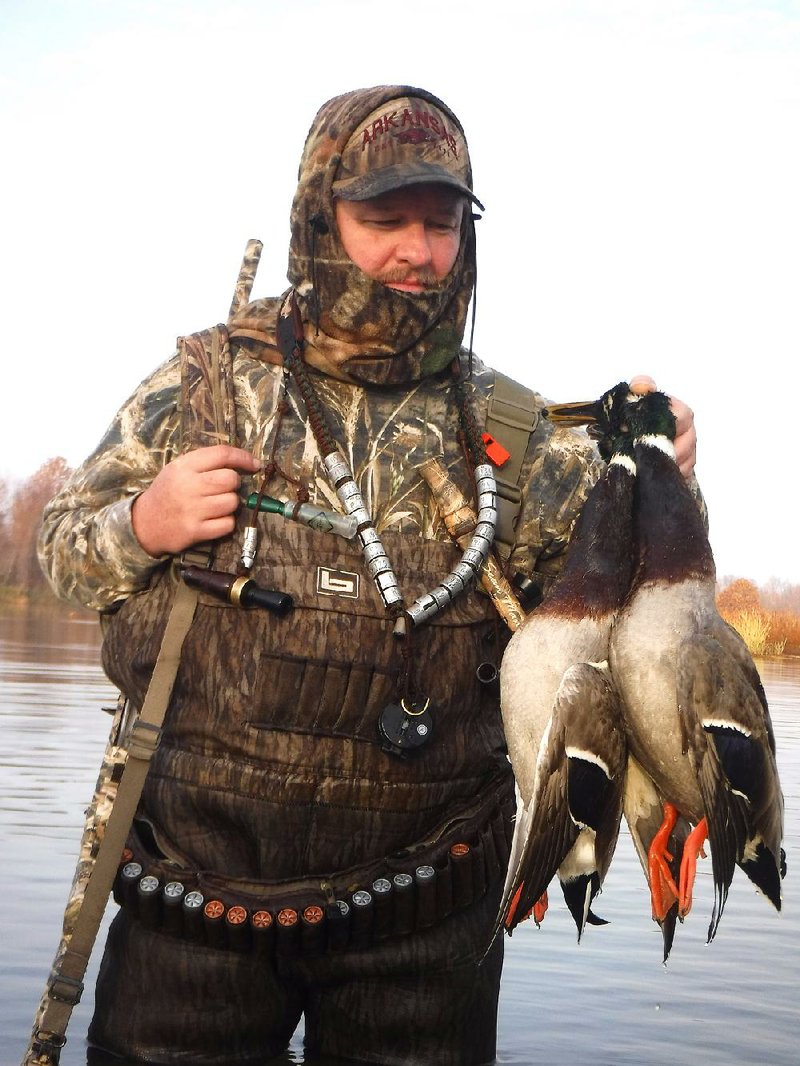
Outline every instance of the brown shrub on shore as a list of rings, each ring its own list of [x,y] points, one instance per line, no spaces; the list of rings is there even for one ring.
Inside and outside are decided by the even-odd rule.
[[[773,636],[769,615],[765,612],[758,609],[749,609],[735,612],[719,611],[722,616],[739,634],[746,644],[751,654],[755,657],[778,655],[784,654],[784,643]]]
[[[792,655],[800,655],[800,615],[788,611],[768,612],[770,621],[770,632],[772,639],[783,642],[783,654]]]
[[[757,609],[731,612],[720,610],[722,617],[735,628],[747,645],[752,655],[758,657],[788,655],[800,655],[800,617],[790,612],[770,612]]]
[[[784,584],[778,589],[776,583],[765,591],[764,598],[761,590],[751,581],[739,578],[728,582],[717,595],[717,607],[722,617],[738,631],[753,656],[800,655],[800,614],[791,609],[786,609],[784,604],[795,602],[790,598],[797,591],[797,587]],[[764,599],[769,600],[769,610],[764,604]]]

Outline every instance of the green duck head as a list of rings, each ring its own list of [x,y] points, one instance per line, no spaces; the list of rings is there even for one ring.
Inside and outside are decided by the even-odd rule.
[[[625,405],[625,420],[629,434],[635,440],[650,436],[666,437],[670,441],[674,441],[676,433],[676,419],[670,408],[670,398],[663,392],[654,391],[640,396],[629,396]]]
[[[606,460],[624,448],[626,439],[627,402],[630,396],[628,382],[622,381],[605,392],[598,400],[563,404],[550,405],[543,411],[546,418],[559,425],[573,427],[587,425],[590,436],[598,442],[598,448],[602,457]]]

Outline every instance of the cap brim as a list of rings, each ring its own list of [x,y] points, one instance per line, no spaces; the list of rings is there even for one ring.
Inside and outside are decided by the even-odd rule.
[[[419,162],[413,164],[405,163],[372,170],[365,174],[333,182],[332,190],[335,197],[345,200],[358,201],[370,199],[399,188],[427,183],[443,184],[458,190],[481,210],[485,210],[484,206],[469,188],[446,168],[436,164]]]

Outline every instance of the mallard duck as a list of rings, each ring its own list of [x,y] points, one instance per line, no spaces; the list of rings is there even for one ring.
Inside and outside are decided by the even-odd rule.
[[[661,859],[666,862],[674,879],[678,878],[684,842],[692,826],[680,816],[670,828],[663,827],[663,799],[653,782],[629,751],[624,775],[623,812],[649,885],[650,881],[650,865],[649,852],[654,840],[659,839]],[[552,405],[544,412],[553,422],[570,426],[590,425],[589,432],[597,441],[601,456],[609,461],[614,454],[628,456],[632,464],[628,469],[635,474],[632,442],[625,423],[626,406],[631,398],[627,383],[622,382],[595,401]],[[631,529],[616,540],[617,559],[611,562],[619,562],[618,583],[612,595],[617,605],[608,614],[609,625],[613,625],[615,615],[629,591],[623,587],[625,580],[631,578],[635,550]],[[678,899],[658,880],[656,884],[658,903],[655,916],[662,930],[665,961],[671,951],[678,914]],[[628,481],[623,506],[624,514],[630,516],[632,504],[629,493],[632,483]],[[574,899],[566,881],[564,893]],[[596,890],[599,882],[595,880],[592,887]]]
[[[736,863],[779,911],[781,902],[783,800],[777,772],[774,738],[764,690],[746,644],[715,610],[715,565],[700,511],[675,463],[673,445],[675,424],[666,395],[657,392],[630,398],[626,415],[636,463],[635,522],[636,568],[627,602],[615,621],[610,648],[611,671],[622,700],[630,750],[665,802],[662,824],[649,845],[648,862],[654,916],[661,921],[676,898],[681,919],[690,911],[696,861],[707,835],[710,844],[715,897],[707,940],[713,939],[721,918]],[[684,846],[677,882],[669,865],[667,839],[681,817],[695,825]]]
[[[619,451],[589,495],[573,531],[565,566],[543,603],[526,620],[510,641],[501,665],[501,705],[508,748],[517,783],[518,807],[512,851],[498,924],[510,931],[533,909],[538,922],[546,906],[546,888],[557,871],[580,938],[586,923],[602,924],[590,909],[613,855],[620,821],[626,748],[617,695],[606,668],[611,623],[628,590],[631,575],[633,470],[630,456]],[[603,397],[609,440],[612,434],[614,413],[628,392],[624,382]]]

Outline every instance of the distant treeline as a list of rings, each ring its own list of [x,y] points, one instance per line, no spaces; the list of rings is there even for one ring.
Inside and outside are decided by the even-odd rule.
[[[25,481],[13,485],[0,477],[0,585],[6,598],[25,597],[34,598],[45,593],[49,588],[39,566],[36,554],[36,542],[44,506],[61,487],[72,471],[61,456],[47,461]]]
[[[0,589],[5,599],[35,598],[47,594],[48,587],[36,558],[36,543],[43,507],[62,486],[72,471],[61,456],[46,461],[29,479],[14,485],[0,478]],[[800,586],[773,579],[760,588],[747,579],[726,577],[721,580],[717,602],[720,612],[742,635],[755,655],[784,654],[800,655]]]

